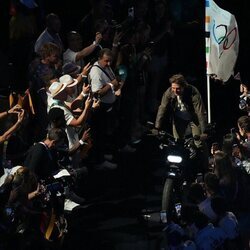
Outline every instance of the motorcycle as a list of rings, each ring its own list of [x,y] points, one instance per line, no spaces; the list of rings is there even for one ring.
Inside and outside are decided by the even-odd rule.
[[[182,140],[176,140],[170,135],[163,131],[159,131],[158,138],[160,142],[159,148],[162,151],[163,159],[166,169],[166,177],[162,193],[161,216],[161,221],[166,223],[168,217],[174,214],[180,217],[181,208],[181,204],[185,199],[188,189],[189,185],[195,181],[201,181],[203,176],[206,171],[206,164],[207,158],[205,153],[202,147],[196,147],[197,142],[200,142],[200,136],[192,137],[188,137]]]

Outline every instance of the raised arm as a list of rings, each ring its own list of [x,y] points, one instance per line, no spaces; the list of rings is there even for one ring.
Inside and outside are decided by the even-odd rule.
[[[78,118],[73,118],[73,119],[70,123],[69,125],[73,126],[77,126],[81,125],[87,120],[89,112],[91,108],[92,104],[92,98],[90,97],[88,97],[85,102],[85,106],[83,111]]]
[[[82,59],[92,53],[99,44],[101,42],[102,38],[102,36],[100,32],[97,32],[96,35],[95,40],[92,44],[87,47],[86,47],[80,51],[76,54],[76,58],[75,60],[76,62]]]
[[[9,139],[9,138],[20,126],[23,120],[24,116],[24,110],[20,110],[22,111],[18,112],[18,118],[15,124],[10,128],[1,136],[0,137],[0,144]]]

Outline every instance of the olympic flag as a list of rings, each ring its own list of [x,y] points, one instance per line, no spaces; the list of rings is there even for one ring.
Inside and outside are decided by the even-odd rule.
[[[234,67],[237,59],[239,48],[239,36],[237,23],[235,18],[232,14],[225,10],[220,8],[213,0],[205,0],[205,28],[206,34],[205,38],[206,42],[206,62],[207,84],[207,91],[208,113],[208,122],[211,122],[210,87],[210,75],[225,82],[234,74]]]
[[[227,11],[222,9],[212,0],[205,0],[206,6],[206,16],[205,20],[206,36],[206,58],[207,74],[211,75],[215,75],[216,78],[220,79],[225,83],[234,73],[234,67],[237,59],[239,47],[239,36],[237,23],[235,18],[232,14]]]

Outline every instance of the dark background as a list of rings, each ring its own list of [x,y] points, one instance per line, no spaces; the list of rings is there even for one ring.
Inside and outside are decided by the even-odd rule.
[[[205,54],[204,50],[205,46],[204,35],[204,16],[205,14],[204,1],[193,0],[185,1],[171,0],[170,3],[172,10],[176,10],[179,3],[180,9],[175,12],[174,18],[178,20],[179,24],[176,30],[176,39],[180,49],[176,51],[175,64],[179,66],[178,71],[186,75],[193,76],[197,79],[192,83],[196,85],[202,94],[205,103],[207,106],[207,99],[205,63]],[[236,121],[239,116],[243,114],[238,108],[239,86],[239,82],[231,78],[225,85],[211,80],[211,109],[212,121],[217,123],[217,131],[220,133],[228,132],[230,128],[236,126]],[[64,38],[63,34],[70,30],[74,30],[82,18],[89,12],[90,8],[89,1],[84,1],[76,0],[66,1],[56,0],[52,1],[46,0],[36,0],[39,5],[38,18],[41,32],[43,29],[43,17],[47,14],[51,12],[57,13],[62,21],[62,38]],[[245,82],[248,82],[248,60],[250,53],[249,45],[250,39],[250,28],[248,16],[247,0],[239,0],[241,1],[231,0],[227,1],[217,0],[216,3],[221,7],[235,15],[238,23],[240,39],[240,51],[235,69],[235,73],[240,70]],[[0,76],[1,74],[0,89],[2,90],[12,84],[8,72],[8,65],[9,61],[8,54],[8,25],[10,17],[9,10],[10,0],[0,0],[0,25],[1,30],[0,49]],[[115,7],[118,21],[122,21],[124,11],[119,9],[117,1],[112,1]],[[133,1],[125,1],[129,5],[133,5]],[[194,20],[198,22],[194,25],[190,24]]]
[[[153,244],[156,240],[157,233],[161,232],[162,228],[151,228],[150,224],[139,224],[136,216],[140,213],[142,208],[155,208],[159,209],[164,175],[160,172],[154,176],[147,168],[154,167],[155,163],[150,162],[150,158],[153,153],[147,143],[137,150],[137,156],[120,155],[120,165],[117,173],[102,173],[90,175],[89,186],[97,190],[88,189],[88,195],[96,197],[106,194],[102,199],[96,199],[103,201],[93,205],[83,210],[83,214],[79,211],[72,220],[66,240],[64,249],[109,249],[118,249],[113,246],[121,245],[124,241],[127,247],[121,249],[136,249],[132,246],[137,245],[137,249],[154,249]],[[175,64],[179,67],[175,70],[196,79],[193,83],[197,86],[203,97],[205,104],[207,104],[205,61],[204,16],[204,0],[172,0],[173,5],[180,4],[182,12],[176,14],[175,18],[180,22],[176,32],[176,43],[180,49],[175,52]],[[218,139],[236,125],[236,121],[240,115],[244,114],[238,108],[240,82],[231,78],[225,85],[211,80],[211,107],[212,121],[217,123],[216,128]],[[51,12],[57,13],[62,20],[62,35],[70,30],[74,30],[78,22],[89,12],[90,6],[87,0],[36,0],[40,7],[40,31],[44,29],[42,17]],[[247,82],[250,38],[247,0],[215,0],[218,5],[234,14],[238,23],[240,38],[240,51],[235,72],[240,70]],[[17,84],[11,81],[11,76],[9,72],[9,32],[8,25],[10,17],[9,12],[10,0],[0,0],[0,28],[1,32],[0,45],[0,90],[0,94],[6,94],[9,86]],[[138,190],[143,190],[144,196],[131,196],[130,193],[134,194]],[[147,248],[138,248],[139,243],[147,241]],[[160,221],[157,214],[156,222]],[[199,21],[191,24],[193,20]],[[121,14],[119,22],[123,18]],[[166,88],[168,80],[166,76]],[[0,109],[4,110],[1,104]],[[158,186],[153,187],[157,182]]]

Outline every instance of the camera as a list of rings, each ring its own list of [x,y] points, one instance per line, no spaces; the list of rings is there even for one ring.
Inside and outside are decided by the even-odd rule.
[[[63,190],[63,186],[62,183],[58,182],[54,182],[46,185],[46,190],[50,192],[57,193],[55,192],[61,191]]]

